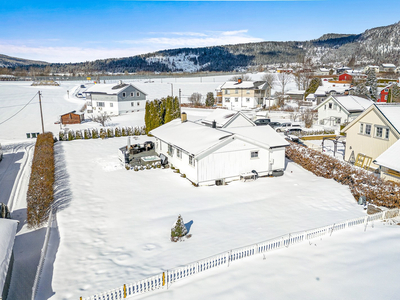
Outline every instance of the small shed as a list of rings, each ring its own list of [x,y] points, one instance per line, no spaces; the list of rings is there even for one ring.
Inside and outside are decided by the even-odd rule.
[[[352,81],[352,77],[353,79],[352,75],[346,73],[342,73],[344,74],[339,75],[339,81]]]
[[[84,114],[82,113],[76,113],[76,111],[74,111],[61,115],[61,123],[64,124],[80,124],[84,119]]]

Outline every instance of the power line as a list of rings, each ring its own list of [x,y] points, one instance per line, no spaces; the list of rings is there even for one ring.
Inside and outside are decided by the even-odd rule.
[[[29,105],[30,103],[36,96],[39,92],[37,92],[29,102],[22,108],[16,113],[4,121],[0,123],[0,125],[1,125],[9,120],[15,116],[22,111],[25,107]]]
[[[0,109],[5,108],[7,108],[18,107],[23,106],[27,104],[19,104],[21,105],[6,106],[1,106]],[[29,103],[29,105],[38,104],[35,102],[31,103]]]

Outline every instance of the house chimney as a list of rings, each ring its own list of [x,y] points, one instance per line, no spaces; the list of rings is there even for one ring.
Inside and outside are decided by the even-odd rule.
[[[181,115],[181,121],[182,123],[187,121],[187,114],[184,112],[182,112]]]
[[[122,80],[119,80],[119,85],[122,85]]]
[[[215,119],[212,123],[212,128],[216,128],[216,122]]]
[[[242,78],[238,78],[238,83],[242,83]]]

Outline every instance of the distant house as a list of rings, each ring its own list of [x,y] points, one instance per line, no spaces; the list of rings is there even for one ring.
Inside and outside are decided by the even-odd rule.
[[[305,90],[290,90],[285,93],[288,97],[289,95],[289,100],[297,100],[299,101],[304,99]]]
[[[127,84],[121,81],[117,84],[96,84],[89,88],[85,91],[87,102],[87,112],[90,113],[97,114],[102,112],[106,112],[111,115],[117,115],[130,112],[140,111],[145,109],[146,99],[147,94],[137,88],[131,84]]]
[[[269,126],[256,126],[221,128],[214,128],[182,119],[174,120],[155,129],[150,132],[156,139],[155,147],[156,153],[165,155],[170,163],[196,185],[217,185],[239,179],[241,175],[256,171],[259,176],[271,175],[273,171],[283,171],[285,167],[285,148],[290,144]]]
[[[374,73],[379,73],[380,69],[379,66],[375,65],[369,65],[365,67],[364,70],[366,72],[370,70],[374,70],[376,72]]]
[[[387,150],[396,142],[400,139],[400,104],[375,103],[367,109],[343,129],[342,132],[346,134],[346,145],[345,160],[352,161],[360,154],[367,156],[373,160],[375,160],[383,153]],[[371,162],[371,168],[377,169],[379,165]]]
[[[225,109],[215,109],[212,113],[202,120],[200,122],[205,125],[211,127],[215,126],[217,128],[230,128],[239,127],[256,126],[256,124],[247,116],[241,111],[236,111]]]
[[[277,68],[277,73],[293,73],[294,70],[291,68]]]
[[[346,66],[342,66],[342,67],[336,69],[336,74],[340,74],[345,73],[352,70],[352,68]]]
[[[381,72],[387,72],[394,73],[396,69],[396,66],[394,64],[390,64],[386,63],[387,64],[381,64],[379,70]]]
[[[327,126],[336,127],[349,122],[353,120],[365,110],[373,104],[373,101],[368,99],[362,98],[357,96],[347,95],[340,96],[336,95],[330,95],[326,100],[319,104],[316,108],[318,111],[318,124]]]
[[[6,299],[8,294],[10,284],[13,265],[14,258],[13,253],[13,249],[15,238],[17,231],[18,221],[9,219],[4,219],[0,217],[0,299]]]
[[[82,113],[76,113],[76,111],[74,111],[61,115],[61,124],[80,124],[84,119],[84,114]]]
[[[351,75],[347,73],[342,73],[344,74],[340,74],[338,77],[339,81],[344,81],[351,82],[353,78],[352,75]]]
[[[330,75],[330,69],[324,68],[319,68],[318,72],[317,72],[319,75],[326,76]]]
[[[228,81],[223,84],[220,88],[222,93],[222,106],[232,109],[238,110],[245,109],[249,109],[259,107],[263,105],[264,100],[269,94],[270,87],[266,81],[243,81],[240,79],[237,81]]]
[[[381,178],[397,182],[400,182],[400,140],[396,142],[374,160],[373,163],[379,166],[379,170]]]
[[[350,93],[348,92],[352,89],[351,84],[333,83],[324,83],[324,85],[323,86],[319,86],[314,94],[314,98],[316,99],[317,104],[319,104],[325,100],[325,99],[331,95],[346,95]]]

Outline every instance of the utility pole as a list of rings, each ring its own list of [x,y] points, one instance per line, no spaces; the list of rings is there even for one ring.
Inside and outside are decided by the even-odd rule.
[[[181,89],[179,89],[179,107],[181,107]]]
[[[41,98],[41,93],[40,91],[38,92],[39,98],[40,112],[41,118],[42,130],[42,134],[44,134],[44,130],[43,115],[42,111]]]

